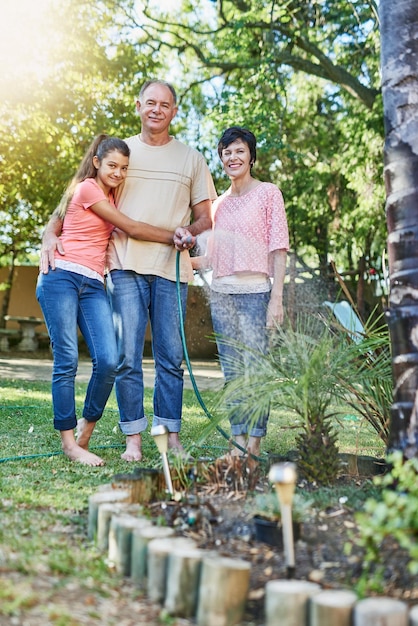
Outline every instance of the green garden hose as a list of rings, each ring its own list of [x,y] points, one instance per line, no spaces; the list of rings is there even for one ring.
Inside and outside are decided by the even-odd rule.
[[[176,258],[176,274],[177,296],[179,316],[181,338],[183,347],[184,357],[190,377],[191,383],[197,399],[206,416],[211,420],[215,419],[208,409],[198,389],[192,368],[188,352],[185,334],[184,319],[181,299],[180,280],[180,251],[177,251]],[[231,444],[245,454],[249,452],[230,437],[226,431],[216,423],[216,428],[221,435]],[[248,455],[255,460],[263,462],[264,460],[257,456],[251,453]]]

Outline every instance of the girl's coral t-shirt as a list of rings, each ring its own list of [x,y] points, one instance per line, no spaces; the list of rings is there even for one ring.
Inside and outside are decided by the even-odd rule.
[[[63,222],[62,232],[60,236],[65,252],[64,257],[56,251],[55,258],[85,266],[103,276],[104,272],[106,252],[110,235],[114,226],[97,215],[91,208],[96,203],[105,200],[115,206],[112,194],[108,197],[93,178],[88,178],[77,185]]]

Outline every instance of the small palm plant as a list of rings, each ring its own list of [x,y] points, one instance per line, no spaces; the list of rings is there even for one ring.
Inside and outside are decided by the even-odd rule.
[[[244,371],[239,371],[236,379],[227,385],[220,399],[220,405],[236,412],[238,407],[254,420],[270,407],[288,410],[301,418],[302,428],[296,439],[299,473],[309,481],[323,485],[332,484],[339,472],[339,461],[337,436],[332,423],[336,415],[351,407],[370,421],[384,440],[387,435],[387,416],[390,406],[391,373],[388,349],[388,336],[380,330],[365,336],[355,343],[344,329],[334,327],[330,333],[329,320],[300,315],[294,327],[278,327],[269,351],[265,354],[240,346],[225,337],[220,340],[234,345],[235,350],[247,353],[247,364]]]
[[[225,406],[238,406],[255,420],[263,412],[271,406],[289,410],[302,419],[302,430],[297,439],[299,472],[309,480],[321,484],[330,484],[337,474],[339,466],[338,449],[332,423],[332,419],[337,412],[338,399],[341,394],[340,378],[345,376],[347,365],[341,343],[327,328],[311,318],[300,317],[295,328],[277,328],[275,340],[267,354],[251,352],[250,366],[225,388],[220,402]],[[238,350],[247,348],[234,346]]]

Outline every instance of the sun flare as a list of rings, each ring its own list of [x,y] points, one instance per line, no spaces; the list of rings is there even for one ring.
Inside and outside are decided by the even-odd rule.
[[[2,88],[14,91],[35,80],[39,81],[48,74],[52,60],[52,52],[54,44],[54,37],[48,17],[52,0],[6,0],[2,5],[2,10],[0,24],[0,61],[2,69]]]

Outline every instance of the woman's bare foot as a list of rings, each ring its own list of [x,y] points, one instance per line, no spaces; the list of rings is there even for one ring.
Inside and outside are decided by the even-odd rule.
[[[93,431],[96,425],[96,422],[88,422],[85,418],[81,418],[77,423],[77,429],[76,440],[78,445],[82,448],[86,450],[88,449],[88,445]]]
[[[248,466],[250,470],[254,470],[258,467],[259,463],[258,457],[260,456],[261,438],[262,437],[250,436],[248,440],[247,450],[249,454],[248,461]]]
[[[247,439],[245,435],[238,435],[232,438],[239,446],[245,450],[247,449]],[[243,456],[246,452],[235,446],[233,446],[230,452],[231,457],[232,456]]]
[[[260,455],[261,441],[261,437],[251,436],[250,436],[248,440],[247,449],[248,452],[253,455],[258,456]]]
[[[126,450],[121,456],[122,459],[129,462],[140,461],[142,460],[142,449],[141,451],[142,443],[142,439],[141,434],[137,434],[133,435],[128,435],[126,438]]]
[[[86,465],[93,466],[104,466],[104,461],[100,457],[83,448],[76,442],[73,429],[66,431],[61,431],[62,448],[64,453],[70,460],[79,462]]]

